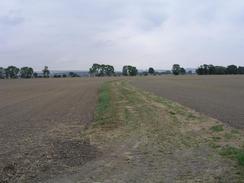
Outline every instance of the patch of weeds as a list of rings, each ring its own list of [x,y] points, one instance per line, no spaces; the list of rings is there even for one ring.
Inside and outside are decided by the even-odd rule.
[[[220,145],[213,143],[215,142],[210,142],[209,146],[210,144],[210,148],[211,147],[215,149],[217,149],[221,147]]]
[[[244,149],[241,149],[229,146],[225,146],[227,147],[223,147],[220,153],[221,155],[229,157],[234,159],[238,161],[239,165],[244,166]]]
[[[126,125],[130,127],[135,126],[136,126],[136,123],[134,122],[136,117],[134,115],[132,111],[131,111],[126,107],[125,106],[124,115],[124,121]]]
[[[139,97],[137,96],[135,91],[130,89],[131,88],[121,87],[120,90],[120,92],[126,99],[131,105],[133,105],[137,104],[141,102]],[[123,87],[124,86],[126,85],[122,83]]]
[[[215,132],[220,132],[224,130],[223,125],[217,125],[213,126],[209,129]]]
[[[233,134],[239,134],[239,131],[236,129],[232,129],[231,132]]]
[[[196,144],[195,139],[190,136],[186,136],[182,137],[180,141],[181,141],[182,145],[184,145],[186,147],[190,148],[194,146],[197,146],[197,142]]]
[[[238,153],[236,157],[238,161],[241,166],[244,166],[244,150],[242,150],[242,151]]]
[[[225,139],[230,140],[228,139],[232,139],[236,137],[236,134],[230,133],[225,133],[224,135]]]
[[[130,116],[129,111],[126,107],[125,110],[126,111],[124,111],[126,123],[130,122],[129,121],[129,114]]]
[[[172,115],[176,115],[176,112],[172,111],[170,111],[168,112]]]
[[[213,141],[217,141],[221,140],[221,137],[215,136],[212,137]]]
[[[147,97],[151,97],[154,101],[165,105],[170,105],[167,103],[169,103],[167,99],[160,97],[157,96],[152,94],[152,93],[145,92],[147,96]]]
[[[188,113],[187,118],[190,119],[198,119],[198,117],[192,113]]]

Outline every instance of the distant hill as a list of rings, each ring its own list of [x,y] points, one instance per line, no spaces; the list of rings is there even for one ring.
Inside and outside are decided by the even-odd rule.
[[[196,68],[185,68],[186,72],[187,72],[191,71],[194,75],[196,72]]]

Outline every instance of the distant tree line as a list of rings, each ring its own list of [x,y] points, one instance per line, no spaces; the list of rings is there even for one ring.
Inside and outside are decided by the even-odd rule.
[[[110,65],[100,64],[94,63],[92,66],[89,70],[90,75],[92,76],[96,76],[100,77],[105,76],[134,76],[141,75],[139,76],[156,75],[167,75],[173,73],[169,70],[160,72],[155,71],[155,69],[151,67],[146,71],[140,72],[138,70],[135,66],[127,65],[123,66],[122,71],[123,72],[115,72],[114,67]]]
[[[178,64],[174,64],[171,71],[164,71],[160,72],[156,71],[152,66],[147,71],[143,71],[139,72],[135,66],[127,65],[123,66],[122,72],[117,72],[116,74],[114,67],[111,65],[100,64],[94,63],[89,70],[90,76],[95,76],[99,77],[108,76],[121,76],[119,75],[128,76],[134,76],[138,75],[142,76],[153,75],[166,75],[171,74],[178,75],[193,74],[192,71],[185,72],[187,71]],[[6,68],[0,67],[0,79],[4,79],[27,78],[47,78],[52,77],[57,78],[76,77],[80,77],[80,75],[74,72],[70,72],[66,74],[55,74],[50,77],[50,72],[49,67],[45,66],[41,73],[34,72],[33,68],[29,67],[25,67],[19,68],[15,66],[9,66]],[[221,66],[217,66],[204,64],[200,66],[195,70],[198,75],[214,75],[237,74],[244,74],[244,67],[234,65],[230,65],[226,67]]]
[[[6,68],[0,67],[0,78],[3,79],[8,79],[25,78],[32,78],[34,74],[34,72],[33,68],[29,67],[25,67],[19,68],[15,66],[9,66]]]
[[[25,79],[32,78],[43,77],[48,78],[50,74],[50,71],[49,71],[47,66],[44,67],[43,72],[43,76],[39,76],[38,73],[34,72],[34,69],[30,67],[25,67],[19,68],[15,66],[9,66],[6,68],[0,67],[0,79],[8,79],[25,78]]]
[[[94,63],[96,64],[93,64],[91,68],[89,70],[90,75],[95,76],[101,77],[106,76],[116,76],[120,74],[116,74],[113,66],[109,65],[101,64]],[[138,73],[138,71],[136,67],[128,65],[127,65],[123,67],[122,71],[122,75],[125,76],[136,76]]]
[[[135,66],[127,65],[123,66],[122,72],[117,72],[116,74],[114,67],[111,65],[100,64],[94,63],[90,69],[89,68],[89,72],[90,76],[96,76],[100,77],[107,76],[121,76],[119,75],[128,76],[134,76],[138,75],[142,76],[153,75],[166,75],[174,73],[175,75],[184,74],[185,74],[185,72],[184,68],[182,68],[177,64],[174,65],[172,71],[167,70],[169,71],[156,72],[154,68],[150,67],[147,71],[139,72]],[[80,75],[74,72],[70,72],[66,74],[59,74],[57,73],[51,76],[49,75],[51,74],[49,69],[48,66],[45,66],[41,73],[34,72],[33,68],[29,67],[25,67],[19,68],[15,66],[10,66],[6,68],[0,67],[0,79],[5,79],[26,78],[47,78],[52,77],[57,78],[76,77],[80,77]]]
[[[49,66],[45,66],[41,73],[34,72],[34,69],[30,67],[25,67],[19,68],[15,66],[9,66],[6,68],[0,67],[0,79],[8,79],[25,78],[25,79],[32,78],[47,78],[51,77],[50,75],[50,71],[48,67]],[[67,73],[69,74],[54,74],[53,77],[56,78],[76,77],[80,77],[81,76],[76,73],[72,72]]]
[[[239,66],[239,67],[235,65],[230,65],[226,67],[222,66],[218,66],[203,64],[205,65],[201,65],[196,71],[197,74],[200,75],[218,75],[235,74],[244,74],[244,67]]]

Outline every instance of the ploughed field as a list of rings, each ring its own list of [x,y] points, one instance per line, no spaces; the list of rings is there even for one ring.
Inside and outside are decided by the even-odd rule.
[[[174,76],[152,77],[145,77],[133,79],[131,82],[135,86],[153,93],[168,99],[178,102],[195,110],[220,120],[234,127],[239,128],[244,128],[244,76],[240,75],[233,75],[231,76]]]
[[[91,122],[96,105],[100,86],[104,81],[104,79],[86,78],[88,79],[46,79],[24,80],[0,80],[0,182],[36,182],[64,172],[72,172],[75,168],[96,157],[97,153],[96,148],[87,143],[79,141],[81,130]]]
[[[203,100],[201,95],[208,98],[204,92],[211,82],[221,83],[217,78],[213,79],[204,77],[153,77],[133,78],[119,79],[93,78],[61,79],[9,80],[0,80],[0,183],[39,182],[53,183],[82,182],[88,183],[99,182],[226,182],[244,182],[244,136],[243,129],[234,129],[214,119],[208,117],[176,103],[134,87],[130,82],[138,86],[152,89],[156,86],[160,86],[157,91],[166,91],[181,95],[187,99],[187,93],[187,88],[198,90],[199,101]],[[219,90],[218,94],[228,100],[227,96],[223,96],[226,92],[221,92],[223,87],[233,95],[231,88],[236,88],[235,79],[240,76],[235,76],[225,85],[216,85],[216,89],[211,91]],[[229,77],[220,77],[222,82],[228,81]],[[197,82],[205,83],[202,88]],[[238,107],[242,99],[236,103],[232,100]],[[243,95],[241,88],[239,96]]]

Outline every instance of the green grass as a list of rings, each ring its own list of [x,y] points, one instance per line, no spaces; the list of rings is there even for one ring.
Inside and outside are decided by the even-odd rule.
[[[103,125],[109,121],[112,122],[112,112],[113,110],[111,106],[111,96],[109,82],[103,84],[100,90],[99,95],[98,103],[96,108],[95,117],[95,122],[97,122],[93,125]]]
[[[225,139],[229,140],[232,139],[236,138],[236,134],[230,133],[225,133],[224,135]]]
[[[215,132],[219,132],[224,131],[223,125],[217,125],[213,126],[209,129]]]
[[[223,148],[222,149],[220,153],[221,155],[229,157],[237,160],[239,164],[239,165],[244,166],[244,149],[241,149],[229,146],[227,146]]]
[[[101,88],[100,91],[99,100],[97,108],[96,112],[97,111],[99,113],[106,112],[108,110],[110,101],[109,89],[108,84],[104,84]]]
[[[213,141],[217,141],[221,140],[221,137],[215,136],[212,137]]]
[[[236,129],[232,129],[231,132],[233,134],[239,134],[239,131]]]

